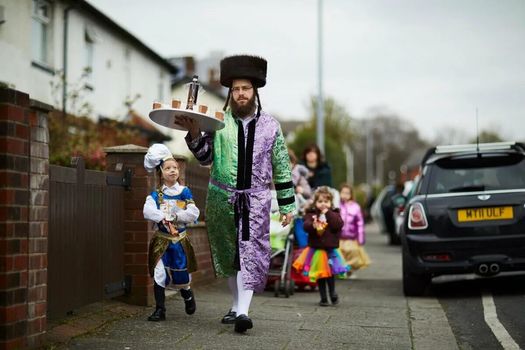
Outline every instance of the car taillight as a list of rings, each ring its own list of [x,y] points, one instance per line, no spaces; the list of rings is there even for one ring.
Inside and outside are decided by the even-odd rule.
[[[408,218],[408,225],[409,229],[414,230],[420,230],[425,229],[429,226],[427,220],[423,206],[421,203],[414,203],[410,208]]]

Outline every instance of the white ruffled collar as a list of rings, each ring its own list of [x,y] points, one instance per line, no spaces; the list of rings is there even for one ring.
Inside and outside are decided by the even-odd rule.
[[[177,181],[173,186],[169,187],[168,186],[164,184],[162,187],[162,192],[166,194],[167,195],[177,195],[181,193],[184,188],[184,186],[180,185]]]

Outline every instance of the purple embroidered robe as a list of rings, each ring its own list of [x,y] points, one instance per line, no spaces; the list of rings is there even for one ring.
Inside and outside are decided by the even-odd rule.
[[[280,213],[289,213],[295,209],[295,201],[289,159],[286,146],[279,123],[270,115],[264,112],[249,122],[245,129],[242,122],[227,111],[224,121],[226,127],[213,133],[206,133],[191,141],[189,134],[186,139],[190,149],[202,165],[211,165],[211,173],[206,206],[206,220],[209,240],[216,276],[221,277],[231,277],[237,270],[241,272],[245,288],[259,292],[265,287],[269,266],[271,250],[269,239],[269,228],[271,201],[270,189],[272,181],[275,185]]]

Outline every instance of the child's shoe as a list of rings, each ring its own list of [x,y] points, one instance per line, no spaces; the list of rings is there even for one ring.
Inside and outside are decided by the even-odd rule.
[[[166,318],[165,314],[165,310],[161,308],[156,308],[154,312],[148,317],[148,321],[156,322],[160,321],[164,321]]]
[[[193,293],[191,289],[181,289],[180,292],[182,297],[183,297],[185,304],[185,310],[186,314],[190,315],[196,312],[196,304],[195,299]]]
[[[325,307],[325,306],[329,306],[330,305],[326,299],[321,299],[319,303],[319,305]]]
[[[226,324],[231,324],[235,323],[235,320],[237,316],[236,312],[230,309],[228,313],[221,319],[221,323]]]
[[[330,299],[332,303],[332,305],[337,305],[339,302],[338,295],[336,294],[333,295],[332,296],[331,294]]]

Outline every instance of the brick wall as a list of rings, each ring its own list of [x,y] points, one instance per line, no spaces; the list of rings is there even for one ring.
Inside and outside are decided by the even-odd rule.
[[[0,88],[0,349],[15,349],[41,346],[44,341],[46,322],[48,199],[48,143],[47,114],[51,110],[50,106],[31,100],[27,94],[11,89]]]

